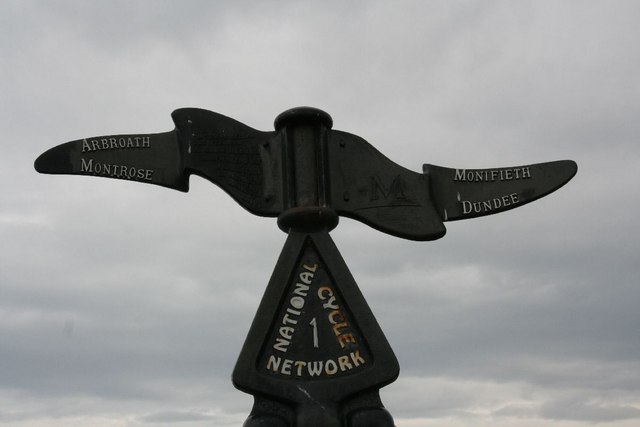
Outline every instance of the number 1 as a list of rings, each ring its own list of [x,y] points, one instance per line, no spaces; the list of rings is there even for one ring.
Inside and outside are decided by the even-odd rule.
[[[317,325],[316,318],[314,317],[310,322],[310,324],[313,328],[313,340],[314,348],[319,348],[318,338]]]

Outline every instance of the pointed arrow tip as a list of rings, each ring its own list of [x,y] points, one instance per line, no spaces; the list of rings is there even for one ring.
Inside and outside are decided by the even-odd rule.
[[[560,166],[556,168],[559,174],[562,170],[564,177],[564,181],[560,182],[557,188],[561,187],[572,179],[576,175],[578,170],[578,166],[576,162],[572,160],[563,160],[555,162]]]
[[[35,170],[40,173],[46,173],[47,171],[47,166],[46,153],[43,153],[35,160],[34,165]]]
[[[40,173],[57,174],[70,173],[73,169],[70,161],[69,152],[69,148],[66,143],[52,148],[43,153],[35,160],[34,165],[35,170]]]

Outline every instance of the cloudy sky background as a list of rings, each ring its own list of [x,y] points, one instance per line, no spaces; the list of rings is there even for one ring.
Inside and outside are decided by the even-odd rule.
[[[399,164],[419,172],[424,162],[449,167],[484,168],[573,158],[579,165],[578,174],[567,186],[540,201],[500,215],[448,224],[448,235],[435,242],[411,242],[384,235],[347,218],[331,233],[400,361],[401,377],[381,392],[399,427],[517,427],[638,426],[640,420],[640,262],[638,171],[640,167],[640,3],[631,1],[474,1],[230,2],[186,1],[2,1],[0,5],[0,123],[1,131],[0,182],[0,424],[9,427],[163,427],[240,426],[250,410],[253,398],[233,388],[229,377],[285,237],[273,220],[251,216],[211,183],[193,176],[189,194],[125,181],[86,177],[38,175],[32,161],[47,148],[73,139],[106,134],[171,131],[171,111],[180,107],[201,107],[225,114],[260,130],[271,130],[274,117],[290,107],[310,104],[332,114],[335,128],[362,136]]]

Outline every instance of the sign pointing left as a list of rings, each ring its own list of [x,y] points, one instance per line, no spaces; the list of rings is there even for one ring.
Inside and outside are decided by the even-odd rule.
[[[157,185],[185,192],[189,191],[189,175],[195,174],[207,179],[220,187],[250,212],[263,216],[277,216],[282,210],[282,199],[272,189],[279,180],[277,164],[271,168],[271,158],[268,154],[269,142],[276,133],[259,131],[223,115],[197,108],[182,108],[171,113],[176,129],[163,133],[106,135],[75,140],[55,147],[42,154],[35,162],[35,169],[40,173],[83,175],[121,179]]]
[[[76,140],[55,147],[47,151],[35,160],[35,169],[40,173],[87,175],[129,180],[159,185],[182,191],[188,191],[188,180],[184,173],[183,158],[176,131],[152,134],[108,135]]]

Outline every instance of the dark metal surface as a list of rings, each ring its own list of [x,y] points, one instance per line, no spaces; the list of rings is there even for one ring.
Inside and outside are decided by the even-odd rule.
[[[185,166],[184,154],[176,131],[162,133],[148,134],[127,134],[98,136],[76,140],[54,147],[38,157],[35,162],[35,168],[39,173],[85,175],[128,180],[159,185],[182,191],[188,191],[188,181],[184,172]]]
[[[35,169],[42,173],[84,175],[123,179],[162,186],[186,192],[189,188],[189,175],[196,174],[218,185],[241,205],[254,214],[264,216],[276,216],[283,211],[280,184],[282,180],[280,160],[269,152],[269,139],[275,136],[275,132],[261,132],[220,114],[196,108],[185,108],[174,111],[172,115],[176,127],[173,131],[157,134],[113,135],[86,138],[69,142],[53,148],[42,154],[35,162]]]
[[[345,132],[335,131],[330,135],[328,155],[328,160],[331,167],[330,179],[332,194],[332,207],[341,215],[361,221],[380,231],[403,238],[415,240],[433,240],[442,237],[446,231],[441,219],[434,208],[428,175],[417,173],[402,167],[391,161],[362,138]]]
[[[397,379],[399,367],[395,356],[335,245],[326,231],[311,233],[290,232],[258,310],[233,373],[235,387],[262,398],[257,399],[250,420],[256,422],[263,417],[277,417],[286,425],[311,427],[348,426],[350,418],[357,414],[360,419],[366,419],[369,411],[377,414],[384,413],[377,389]],[[367,399],[360,395],[365,390]]]
[[[558,189],[571,179],[577,172],[576,162],[566,160],[506,168],[480,169],[454,169],[425,164],[423,168],[425,174],[430,176],[433,190],[433,202],[444,221],[450,221],[478,217],[501,212],[518,207],[538,199]]]
[[[414,172],[392,162],[361,137],[332,129],[332,119],[326,112],[309,107],[301,107],[283,112],[276,120],[276,131],[266,132],[256,130],[228,117],[202,109],[188,108],[176,110],[172,116],[176,126],[173,131],[158,134],[117,135],[79,139],[48,150],[36,160],[35,168],[42,173],[89,175],[131,180],[187,191],[189,175],[196,174],[218,185],[252,214],[274,217],[294,209],[325,208],[339,215],[356,219],[386,233],[411,240],[431,240],[441,238],[446,232],[443,222],[493,214],[524,205],[551,192],[565,184],[577,171],[577,165],[569,160],[516,167],[488,169],[454,169],[424,164],[423,173]],[[284,230],[291,225],[287,217],[280,224]],[[337,216],[329,221],[337,224]]]

